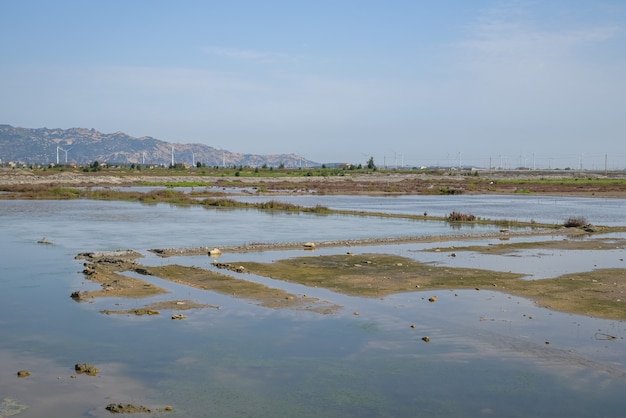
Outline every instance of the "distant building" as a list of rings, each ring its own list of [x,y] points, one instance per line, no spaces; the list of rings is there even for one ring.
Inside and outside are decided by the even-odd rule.
[[[350,169],[352,166],[352,164],[348,163],[325,163],[327,164],[323,164],[328,168],[335,168]]]

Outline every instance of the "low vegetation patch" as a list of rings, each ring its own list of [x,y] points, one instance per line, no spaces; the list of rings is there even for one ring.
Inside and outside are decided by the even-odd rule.
[[[472,222],[477,220],[476,216],[472,214],[466,214],[453,211],[448,215],[446,219],[451,222]]]
[[[579,216],[577,217],[571,217],[566,220],[563,225],[563,226],[568,227],[573,227],[577,228],[582,227],[588,224],[588,223],[585,217]]]
[[[466,246],[440,247],[434,248],[428,251],[447,252],[453,252],[468,251],[479,252],[485,254],[499,254],[497,255],[510,254],[523,250],[542,249],[575,250],[595,251],[598,250],[613,250],[626,248],[626,239],[608,239],[602,239],[584,240],[578,239],[555,240],[532,242],[509,242],[490,245],[476,245]]]
[[[392,255],[368,254],[355,256],[347,254],[279,260],[273,263],[242,263],[247,270],[253,273],[284,281],[326,288],[349,295],[375,297],[393,293],[439,289],[459,289],[494,290],[532,299],[545,307],[566,312],[619,320],[626,320],[624,293],[626,289],[626,269],[607,269],[566,275],[551,279],[525,280],[518,274],[475,269],[440,267],[417,262],[407,258]]]
[[[440,267],[429,264],[420,263],[404,257],[382,254],[346,255],[307,257],[279,260],[273,263],[241,263],[247,271],[285,281],[311,286],[323,287],[348,295],[373,297],[396,293],[428,289],[442,289],[492,287],[493,283],[508,283],[520,277],[518,274],[473,269]]]

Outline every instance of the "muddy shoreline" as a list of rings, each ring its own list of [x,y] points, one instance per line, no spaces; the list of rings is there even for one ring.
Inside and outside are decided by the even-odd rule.
[[[515,194],[520,192],[544,195],[626,198],[626,185],[620,182],[621,173],[609,182],[597,175],[593,178],[574,173],[482,173],[480,179],[464,175],[431,175],[411,173],[374,173],[329,177],[217,177],[184,175],[118,175],[71,172],[36,174],[27,170],[4,170],[0,171],[0,186],[6,194],[19,198],[21,185],[45,189],[53,187],[119,187],[137,185],[193,184],[198,187],[228,187],[241,193],[292,194],[371,194],[386,195],[452,192],[472,194]],[[101,290],[77,291],[71,295],[77,301],[114,296],[140,300],[166,291],[150,283],[149,275],[200,289],[235,295],[272,309],[303,309],[323,313],[334,313],[340,308],[332,303],[261,286],[244,278],[252,265],[260,275],[269,270],[272,278],[290,282],[288,259],[276,261],[288,271],[273,270],[269,267],[243,263],[230,268],[214,264],[225,273],[176,265],[160,268],[143,265],[136,260],[142,256],[134,250],[118,253],[84,253],[76,256],[85,260],[84,278],[101,285]],[[411,243],[428,243],[499,239],[505,242],[515,237],[552,236],[562,240],[583,236],[590,240],[605,233],[626,231],[626,227],[607,227],[587,226],[579,228],[551,227],[544,225],[519,224],[520,228],[504,227],[500,231],[439,236],[412,236],[282,243],[262,242],[231,246],[214,245],[192,248],[155,248],[147,250],[161,257],[203,255],[212,256],[211,251],[235,253],[301,249],[310,262],[324,259],[314,253],[315,248],[343,248],[351,255],[350,248]],[[549,308],[573,313],[624,320],[622,290],[626,281],[626,269],[602,270],[600,266],[598,270],[572,276],[544,280],[545,287],[519,285],[504,277],[508,287],[502,286],[496,290],[527,297]],[[149,305],[139,308],[107,310],[106,314],[119,313],[152,316],[158,309],[177,310],[212,308],[216,306],[198,306],[189,301],[175,299],[161,303],[158,307]],[[410,290],[403,284],[385,290],[377,286],[383,283],[389,287],[388,277],[400,272],[388,267],[382,276],[373,270],[357,279],[369,285],[368,292],[375,294]],[[420,282],[420,291],[443,288],[468,288],[484,286],[483,282],[467,280],[462,286],[443,280],[448,284]],[[591,286],[579,286],[572,294],[569,284],[595,283]],[[599,293],[596,283],[613,281]],[[332,276],[345,276],[345,268],[338,267]],[[462,270],[446,269],[444,273],[451,277]],[[550,181],[543,183],[537,176],[550,175]],[[134,272],[146,278],[130,277],[123,272]],[[402,270],[404,262],[398,261],[396,267]],[[494,271],[490,275],[497,276],[505,273]],[[569,298],[560,298],[561,294],[570,294]],[[594,299],[597,304],[582,303]],[[331,289],[342,286],[334,282]]]
[[[413,236],[340,240],[315,241],[313,247],[309,247],[310,242],[264,243],[252,243],[243,245],[227,246],[218,246],[219,251],[232,253],[245,252],[254,252],[297,249],[312,250],[316,248],[345,247],[387,245],[409,243],[426,243],[491,239],[507,240],[513,237],[532,236],[580,236],[587,235],[587,231],[577,228],[567,228],[563,227],[556,229],[546,228],[515,231],[507,230],[490,233],[477,233],[446,235]],[[203,246],[188,248],[157,248],[147,250],[161,257],[205,255],[216,247]],[[605,231],[618,232],[626,229],[616,227],[614,228],[604,228]]]

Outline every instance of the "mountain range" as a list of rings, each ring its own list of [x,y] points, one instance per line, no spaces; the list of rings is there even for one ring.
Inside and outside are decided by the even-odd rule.
[[[320,165],[295,154],[281,154],[263,155],[236,153],[202,144],[171,143],[148,136],[136,138],[122,132],[104,133],[91,129],[82,128],[60,129],[14,127],[10,125],[0,124],[0,163],[12,162],[25,165],[40,164],[46,165],[51,164],[75,163],[79,165],[89,164],[96,161],[113,165],[131,164],[154,165],[186,164],[190,166],[199,163],[208,166],[224,166],[277,167],[281,165],[288,167],[309,167]]]

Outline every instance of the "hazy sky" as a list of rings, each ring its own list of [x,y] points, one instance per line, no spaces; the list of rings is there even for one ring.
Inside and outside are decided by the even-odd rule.
[[[377,164],[417,166],[437,164],[499,166],[598,168],[617,168],[626,168],[626,4],[623,0],[483,1],[454,0],[208,1],[64,1],[5,0],[0,2],[0,123],[31,128],[92,128],[106,133],[122,131],[134,136],[150,136],[171,142],[202,143],[236,152],[265,154],[296,153],[316,162],[364,162],[372,155]]]

